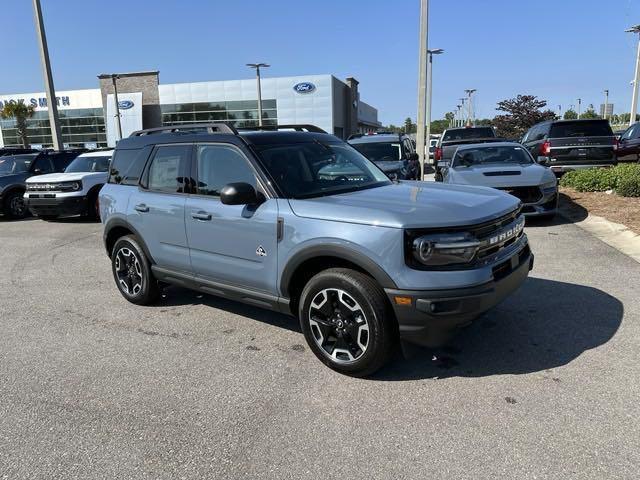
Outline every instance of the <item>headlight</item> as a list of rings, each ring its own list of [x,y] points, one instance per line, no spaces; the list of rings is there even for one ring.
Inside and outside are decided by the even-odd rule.
[[[424,265],[433,266],[444,266],[470,263],[476,255],[481,243],[471,234],[462,232],[463,233],[448,233],[423,235],[417,238],[413,241],[413,254],[414,258]]]
[[[63,182],[58,185],[59,190],[64,191],[78,191],[82,189],[82,185],[81,182],[77,181],[72,181],[74,182]]]
[[[541,185],[540,188],[546,193],[550,193],[556,190],[557,188],[557,181],[554,179]]]

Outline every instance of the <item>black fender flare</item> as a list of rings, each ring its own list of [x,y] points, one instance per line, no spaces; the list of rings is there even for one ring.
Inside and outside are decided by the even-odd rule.
[[[379,284],[383,288],[397,289],[397,286],[393,280],[382,267],[364,254],[346,246],[330,244],[322,244],[308,247],[296,253],[287,261],[280,278],[280,289],[283,297],[290,298],[289,284],[298,267],[303,263],[316,257],[333,257],[347,261],[356,265],[364,271],[371,275]]]
[[[121,227],[126,229],[136,236],[136,239],[142,248],[149,261],[153,265],[155,263],[145,242],[143,237],[130,223],[123,219],[119,218],[113,218],[108,220],[104,227],[103,236],[103,240],[107,254],[110,258],[112,252],[108,250],[107,241],[110,232],[115,228]]]

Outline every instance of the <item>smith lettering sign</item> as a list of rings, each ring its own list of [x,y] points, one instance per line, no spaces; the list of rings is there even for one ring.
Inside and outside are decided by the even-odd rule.
[[[4,107],[5,104],[10,103],[27,103],[36,108],[47,108],[47,97],[42,98],[18,99],[10,99],[4,101],[0,100],[0,109]],[[70,106],[70,98],[67,96],[63,96],[61,97],[56,97],[56,102],[57,106]]]

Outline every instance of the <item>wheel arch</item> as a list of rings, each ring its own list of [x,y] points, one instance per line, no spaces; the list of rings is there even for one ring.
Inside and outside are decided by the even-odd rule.
[[[290,310],[295,313],[298,300],[306,283],[316,274],[326,269],[338,267],[350,268],[370,276],[383,288],[398,288],[392,278],[374,261],[363,253],[343,245],[323,244],[305,248],[290,258],[283,270],[280,280],[280,290],[282,297],[290,299]]]
[[[138,243],[139,243],[148,259],[151,264],[155,263],[143,238],[136,229],[124,220],[116,218],[106,223],[103,236],[105,248],[109,257],[111,258],[113,247],[119,238],[128,235],[134,235]]]

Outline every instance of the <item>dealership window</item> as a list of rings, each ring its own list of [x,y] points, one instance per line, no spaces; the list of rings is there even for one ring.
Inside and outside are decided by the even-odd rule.
[[[237,127],[250,127],[258,125],[258,105],[256,100],[241,100],[237,101],[204,102],[176,104],[165,104],[161,105],[163,125],[169,125],[183,123],[194,123],[218,121],[232,122]],[[262,113],[264,125],[277,125],[277,105],[275,99],[262,99]]]
[[[94,144],[100,147],[107,147],[103,108],[84,108],[82,109],[71,109],[59,110],[62,139],[64,144],[70,147],[84,147],[88,144]],[[53,146],[48,111],[37,111],[32,118],[27,120],[27,131],[29,142],[33,145],[41,145],[46,148]],[[22,142],[17,132],[16,124],[14,119],[0,120],[0,125],[5,146],[21,146]]]

